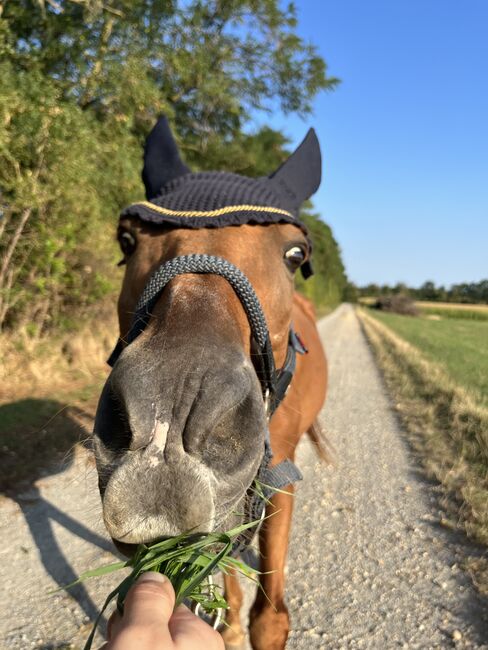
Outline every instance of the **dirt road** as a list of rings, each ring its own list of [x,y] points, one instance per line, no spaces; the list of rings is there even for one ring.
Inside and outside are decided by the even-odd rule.
[[[330,390],[322,420],[337,453],[336,467],[324,467],[317,462],[313,449],[306,442],[300,447],[298,461],[305,479],[298,489],[290,553],[287,596],[293,628],[288,645],[289,649],[362,648],[375,649],[488,648],[488,619],[486,602],[476,594],[460,565],[467,554],[480,553],[461,536],[441,527],[436,487],[424,480],[409,452],[353,310],[345,305],[319,323],[330,364]],[[47,477],[29,492],[0,505],[0,561],[2,585],[0,592],[0,647],[10,650],[80,648],[87,631],[86,625],[116,580],[104,579],[76,590],[71,596],[62,591],[48,597],[45,590],[68,582],[81,571],[112,560],[111,547],[101,522],[94,469],[81,455],[71,467],[57,475]]]

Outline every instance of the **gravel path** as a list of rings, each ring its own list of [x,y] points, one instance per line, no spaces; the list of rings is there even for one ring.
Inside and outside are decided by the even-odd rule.
[[[476,593],[459,566],[467,554],[479,554],[479,550],[437,523],[440,517],[435,487],[423,480],[409,452],[390,406],[380,377],[352,309],[344,305],[319,323],[330,366],[330,389],[322,421],[338,456],[335,468],[320,465],[307,441],[300,446],[298,460],[305,479],[298,489],[290,553],[287,596],[293,628],[287,647],[291,649],[359,648],[382,649],[488,648],[488,618],[486,604]],[[88,624],[116,579],[102,578],[74,591],[72,596],[63,591],[48,597],[46,590],[71,581],[79,572],[113,560],[112,550],[101,521],[95,469],[81,451],[67,470],[44,478],[15,501],[5,500],[0,505],[0,559],[2,586],[0,593],[0,647],[7,650],[81,648]]]
[[[466,554],[480,552],[458,535],[439,526],[440,513],[435,487],[423,480],[405,444],[397,421],[391,410],[383,383],[352,308],[344,305],[319,324],[330,365],[330,387],[323,418],[323,424],[336,451],[337,465],[325,469],[315,461],[313,450],[305,445],[300,448],[299,465],[307,470],[298,494],[289,562],[288,601],[292,615],[293,631],[288,646],[293,649],[350,648],[388,649],[393,648],[426,649],[435,648],[488,648],[488,624],[487,601],[479,598],[459,566]]]

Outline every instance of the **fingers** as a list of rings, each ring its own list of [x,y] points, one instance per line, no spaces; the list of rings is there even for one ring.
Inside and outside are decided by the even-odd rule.
[[[141,576],[128,592],[125,600],[123,618],[117,615],[113,617],[110,623],[110,637],[114,640],[109,644],[110,650],[124,650],[129,647],[138,648],[150,648],[156,650],[171,647],[171,639],[168,624],[173,612],[175,597],[173,588],[169,580],[160,574],[149,571]]]
[[[174,612],[175,596],[173,588],[169,580],[158,573],[149,572],[142,575],[127,593],[124,605],[124,613],[122,617],[116,611],[110,618],[108,628],[109,643],[105,646],[106,650],[187,650],[192,649],[221,650],[225,648],[222,638],[215,630],[184,606],[179,606]]]
[[[185,650],[188,648],[203,648],[206,650],[225,650],[224,642],[220,634],[186,607],[182,604],[174,612],[169,624],[170,633],[177,650]]]
[[[124,614],[123,618],[129,623],[136,623],[142,625],[151,624],[157,620],[167,626],[174,609],[175,599],[174,590],[169,580],[164,576],[158,573],[152,572],[147,572],[141,576],[129,591],[126,597],[124,605]]]

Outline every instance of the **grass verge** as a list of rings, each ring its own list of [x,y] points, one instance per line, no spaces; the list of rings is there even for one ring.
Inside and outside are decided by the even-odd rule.
[[[59,471],[71,461],[77,448],[89,438],[98,397],[108,371],[105,360],[116,336],[117,328],[114,319],[106,318],[95,326],[89,325],[81,326],[79,332],[59,335],[46,340],[34,340],[19,333],[14,336],[3,335],[0,347],[0,452],[2,459],[2,471],[0,475],[0,494],[12,495],[19,490],[28,488],[40,478]]]
[[[426,359],[439,364],[443,367],[456,384],[465,388],[473,400],[483,406],[488,408],[488,347],[486,343],[488,339],[488,322],[452,319],[432,320],[421,318],[414,318],[370,309],[369,314],[392,330],[426,356]]]
[[[428,359],[417,349],[399,336],[382,322],[360,309],[358,314],[367,337],[374,351],[399,414],[413,446],[419,454],[429,476],[434,477],[444,486],[446,495],[445,504],[455,526],[463,528],[469,536],[484,544],[488,544],[488,409],[478,404],[467,391],[457,385],[440,365]]]

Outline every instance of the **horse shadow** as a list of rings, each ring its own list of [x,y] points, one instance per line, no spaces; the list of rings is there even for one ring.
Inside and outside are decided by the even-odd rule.
[[[38,479],[58,474],[73,465],[75,445],[88,446],[87,440],[89,435],[81,421],[89,419],[90,415],[80,409],[51,400],[34,399],[30,398],[0,405],[0,443],[5,460],[0,485],[0,491],[18,504],[39,553],[39,557],[46,572],[61,590],[78,578],[55,536],[54,524],[60,525],[73,534],[104,551],[112,553],[115,549],[111,543],[44,498],[37,484]],[[90,621],[95,621],[99,611],[82,583],[64,590],[77,604]]]

